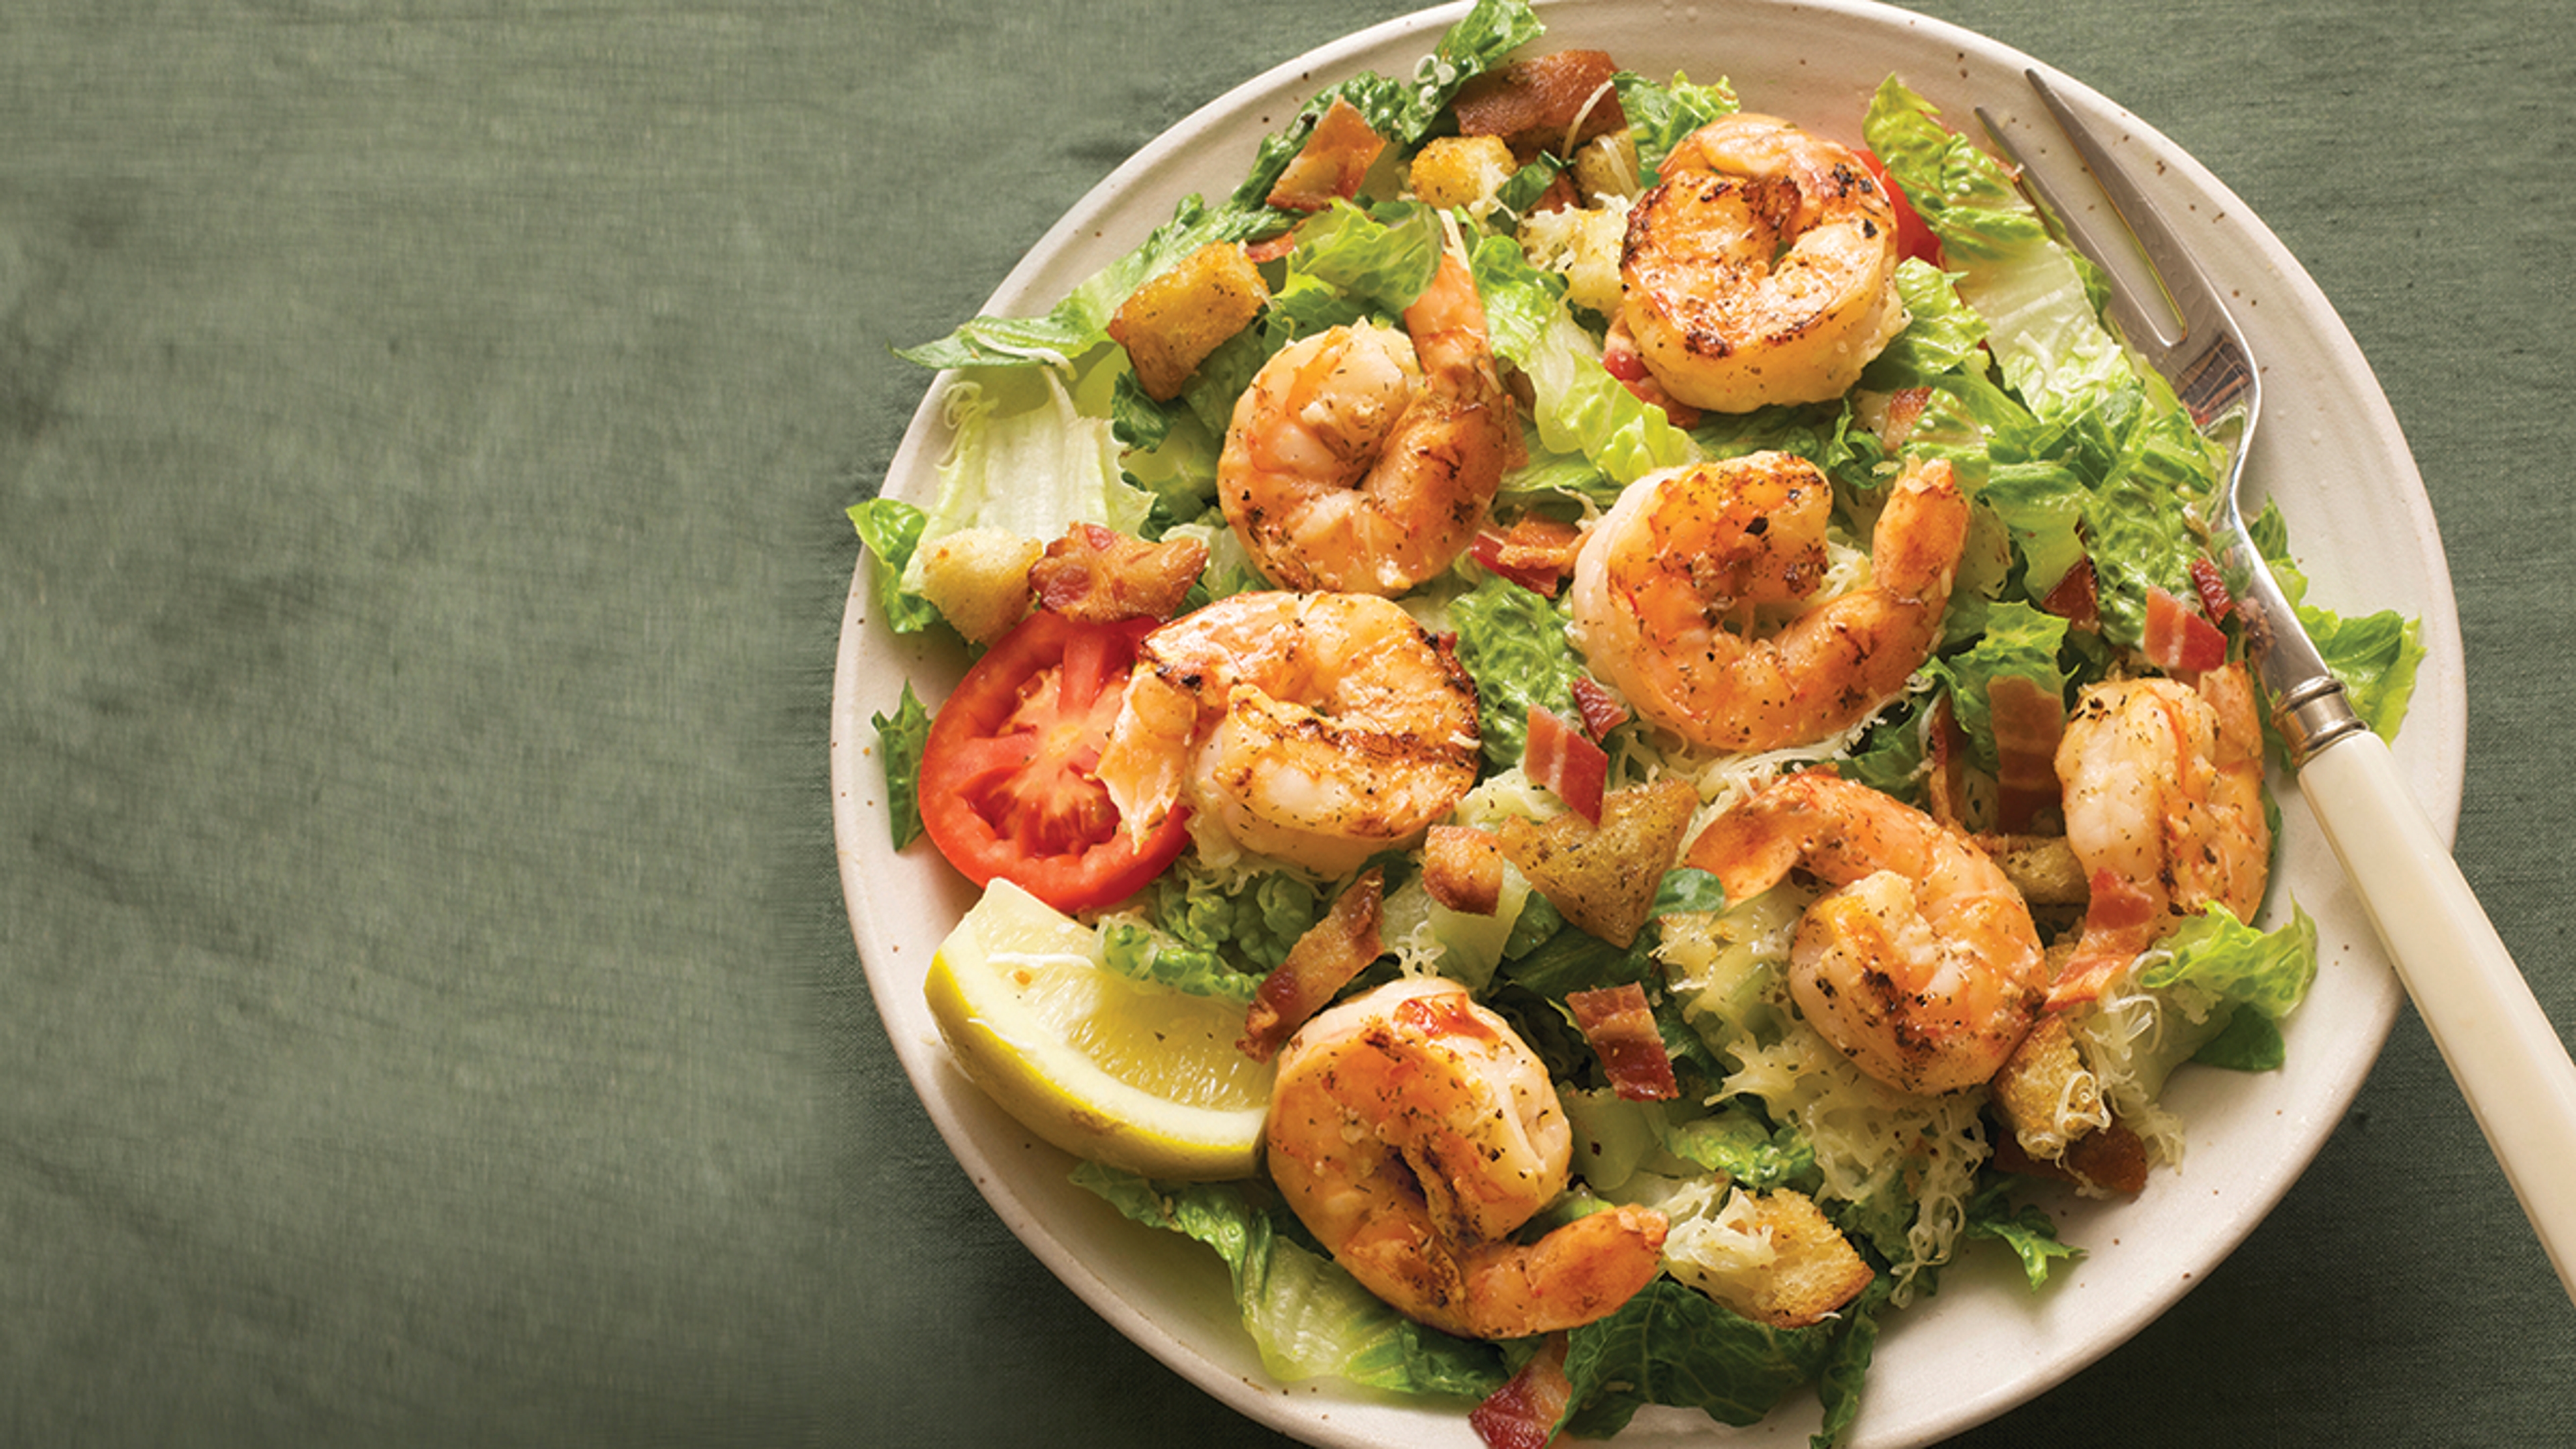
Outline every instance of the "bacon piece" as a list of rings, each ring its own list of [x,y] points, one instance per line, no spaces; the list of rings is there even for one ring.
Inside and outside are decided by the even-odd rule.
[[[1469,1423],[1488,1449],[1545,1449],[1568,1411],[1573,1387],[1563,1367],[1569,1345],[1565,1333],[1550,1334],[1535,1355],[1509,1380],[1470,1412]]]
[[[2228,646],[2225,634],[2188,603],[2161,588],[2149,586],[2142,650],[2150,662],[2167,673],[2198,674],[2225,664]]]
[[[1929,772],[1927,781],[1928,813],[1945,825],[1964,831],[1967,827],[1967,779],[1969,743],[1964,727],[1959,724],[1950,698],[1945,694],[1938,699],[1928,737]]]
[[[1524,164],[1542,151],[1568,159],[1585,142],[1608,132],[1626,129],[1628,124],[1613,82],[1618,68],[1609,53],[1596,50],[1570,49],[1514,62],[1469,81],[1458,91],[1453,108],[1462,135],[1495,135],[1506,141]]]
[[[1575,813],[1597,826],[1600,822],[1608,767],[1608,754],[1579,729],[1543,706],[1534,706],[1529,710],[1523,764],[1527,775],[1560,797]]]
[[[1599,740],[1630,718],[1630,712],[1606,687],[1587,675],[1578,675],[1570,682],[1570,689],[1586,730],[1594,740]]]
[[[1506,530],[1484,529],[1471,544],[1470,553],[1479,565],[1500,576],[1544,596],[1553,597],[1566,574],[1570,572],[1586,536],[1578,526],[1570,522],[1525,514]]]
[[[1289,210],[1314,212],[1355,194],[1386,143],[1347,99],[1337,95],[1315,124],[1299,152],[1285,168],[1266,198],[1268,205]]]
[[[1987,690],[1990,722],[1998,755],[1998,828],[2009,833],[2025,833],[2040,810],[2059,803],[2062,788],[2055,771],[2055,755],[2067,720],[2062,698],[2022,676],[2008,675],[1995,678]]]
[[[1048,545],[1042,557],[1029,568],[1029,580],[1040,606],[1081,622],[1110,623],[1139,618],[1169,618],[1207,562],[1207,548],[1200,541],[1186,537],[1152,544],[1093,523],[1077,523],[1061,538]]]
[[[1881,444],[1893,453],[1909,436],[1928,405],[1933,392],[1927,385],[1901,389],[1891,395],[1878,434]]]
[[[1679,1095],[1671,1060],[1657,1028],[1642,985],[1629,984],[1567,994],[1565,1001],[1575,1023],[1600,1058],[1613,1089],[1620,1098],[1635,1101],[1669,1100]]]
[[[2217,565],[2205,556],[2193,558],[2190,569],[2195,589],[2204,610],[2212,621],[2223,623],[2235,609],[2236,603]]]
[[[2099,869],[2090,875],[2088,904],[2079,943],[2062,964],[2047,996],[2045,1010],[2056,1011],[2096,1000],[2103,988],[2153,940],[2163,915],[2163,903],[2113,871]]]
[[[1498,840],[1490,831],[1465,826],[1433,825],[1427,833],[1424,851],[1422,881],[1432,899],[1450,910],[1476,915],[1492,915],[1498,910],[1505,878],[1505,859]]]
[[[2043,611],[2068,620],[2071,627],[2087,632],[2098,632],[2100,624],[2097,575],[2089,558],[2081,559],[2050,591],[2040,604]]]
[[[1381,871],[1372,867],[1353,880],[1323,917],[1297,940],[1280,966],[1264,978],[1247,1013],[1246,1034],[1238,1043],[1239,1049],[1257,1061],[1269,1061],[1290,1036],[1381,954],[1380,917],[1383,888]]]

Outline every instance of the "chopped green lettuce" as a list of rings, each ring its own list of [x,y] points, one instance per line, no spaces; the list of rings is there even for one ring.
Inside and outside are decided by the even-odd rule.
[[[1990,691],[1997,680],[2009,677],[2026,680],[2046,698],[2062,698],[2067,678],[2058,656],[2068,630],[2066,621],[2016,600],[2000,602],[1983,611],[1984,630],[1969,648],[1934,662],[1934,673],[1949,690],[1953,716],[1968,740],[1972,759],[1990,774],[1999,768],[1999,756],[1993,728]]]
[[[918,506],[879,496],[852,506],[846,511],[865,547],[876,561],[871,591],[880,618],[897,634],[918,633],[942,621],[937,608],[918,596],[904,592],[900,582],[920,542],[927,518]]]
[[[1624,1428],[1639,1407],[1654,1403],[1696,1408],[1725,1424],[1745,1426],[1762,1421],[1792,1392],[1825,1376],[1842,1339],[1871,1314],[1862,1306],[1808,1328],[1780,1329],[1750,1321],[1673,1279],[1659,1277],[1607,1318],[1569,1331],[1565,1371],[1574,1388],[1563,1432],[1582,1438],[1606,1438]]]
[[[1456,633],[1456,657],[1476,684],[1484,755],[1494,769],[1508,768],[1519,763],[1526,743],[1528,713],[1535,705],[1569,718],[1576,712],[1571,682],[1583,673],[1582,662],[1567,637],[1564,617],[1557,604],[1530,589],[1488,573],[1473,588],[1450,601],[1447,615]]]
[[[889,824],[894,848],[902,850],[922,834],[923,826],[919,808],[917,783],[922,750],[929,732],[930,716],[906,680],[894,715],[872,714],[871,721],[878,734],[877,752],[885,783]]]
[[[1029,540],[1052,541],[1076,523],[1100,524],[1130,534],[1138,533],[1153,507],[1154,496],[1127,482],[1120,468],[1105,397],[1113,384],[1106,368],[1093,368],[1080,380],[1104,394],[1096,406],[1085,408],[1055,370],[980,373],[952,385],[947,399],[954,441],[937,466],[940,487],[925,519],[903,581],[906,592],[920,594],[921,546],[968,528],[995,528]]]
[[[1671,424],[1661,409],[1641,400],[1602,366],[1601,344],[1572,316],[1563,299],[1563,278],[1531,265],[1509,238],[1487,237],[1476,246],[1472,259],[1474,276],[1488,311],[1491,342],[1495,353],[1528,374],[1538,399],[1531,416],[1541,448],[1552,454],[1585,458],[1607,479],[1610,493],[1648,473],[1693,460],[1699,453],[1689,434]]]
[[[1277,1209],[1262,1207],[1244,1183],[1159,1183],[1095,1164],[1078,1164],[1071,1179],[1137,1222],[1189,1236],[1214,1250],[1229,1269],[1236,1305],[1269,1373],[1288,1383],[1327,1375],[1394,1392],[1480,1398],[1502,1385],[1501,1354],[1489,1344],[1460,1339],[1414,1323],[1371,1294],[1338,1265],[1298,1244],[1275,1219]]]
[[[2349,704],[2383,738],[2394,740],[2405,717],[2420,664],[2425,656],[2418,622],[2390,609],[2349,619],[2304,603],[2307,581],[2290,556],[2285,524],[2274,504],[2268,503],[2248,527],[2255,542],[2320,655],[2345,686]]]
[[[1736,95],[1726,80],[1697,85],[1678,73],[1669,83],[1653,82],[1633,73],[1621,72],[1613,81],[1638,154],[1640,173],[1651,177],[1682,140],[1708,122],[1741,109]]]

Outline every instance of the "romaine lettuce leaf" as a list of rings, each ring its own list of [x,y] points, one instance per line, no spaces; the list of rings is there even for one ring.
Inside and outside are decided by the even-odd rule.
[[[2017,601],[2002,601],[1983,611],[1984,631],[1966,651],[1933,662],[1934,674],[1949,688],[1953,715],[1968,741],[1974,762],[1991,774],[2000,767],[1989,694],[1997,680],[2011,676],[2028,681],[2046,699],[2062,698],[2067,678],[2057,655],[2067,633],[2067,621]]]
[[[1489,335],[1494,352],[1529,375],[1537,400],[1532,417],[1541,451],[1587,459],[1607,478],[1611,493],[1651,471],[1693,460],[1699,452],[1688,434],[1670,424],[1661,409],[1644,403],[1601,365],[1601,345],[1572,315],[1563,299],[1563,278],[1529,263],[1509,237],[1487,236],[1475,246],[1471,259],[1473,274],[1487,310]]]
[[[2348,703],[2382,738],[2394,740],[2404,719],[2424,654],[2419,623],[2390,609],[2350,619],[2303,603],[2308,582],[2289,554],[2286,523],[2270,501],[2249,525],[2250,533],[2312,642],[2346,688]]]
[[[901,851],[923,832],[917,786],[920,761],[930,724],[930,715],[906,680],[894,715],[872,714],[871,723],[877,731],[877,752],[885,781],[890,831],[894,848]]]
[[[1526,745],[1528,712],[1534,705],[1571,718],[1576,711],[1571,682],[1583,673],[1583,665],[1566,635],[1565,617],[1548,597],[1489,573],[1470,590],[1449,601],[1448,616],[1456,635],[1456,657],[1476,684],[1484,755],[1497,770],[1518,764]]]
[[[918,633],[942,621],[937,608],[921,597],[904,592],[900,583],[922,536],[927,517],[917,506],[879,496],[852,506],[846,511],[865,547],[876,559],[872,592],[879,616],[895,633]]]
[[[2194,989],[2235,1011],[2223,1030],[2196,1052],[2193,1060],[2237,1070],[2256,1071],[2277,1069],[2287,1057],[2277,1024],[2301,1003],[2317,972],[2317,932],[2313,920],[2294,904],[2291,921],[2267,933],[2242,923],[2223,907],[2214,904],[2166,937],[2139,972],[2138,984],[2151,990]]]
[[[1621,72],[1614,82],[1637,149],[1640,173],[1651,178],[1681,140],[1706,123],[1741,109],[1736,95],[1726,80],[1697,85],[1678,73],[1669,83],[1656,83],[1633,73]]]
[[[919,594],[920,546],[967,528],[994,528],[1028,539],[1052,542],[1076,522],[1100,524],[1131,535],[1141,531],[1155,497],[1125,481],[1107,413],[1112,369],[1095,366],[1077,380],[1104,395],[1086,409],[1055,370],[980,372],[953,384],[947,397],[954,442],[936,467],[940,485],[904,574],[905,591]]]
[[[1761,1421],[1791,1392],[1824,1376],[1842,1339],[1871,1314],[1865,1306],[1806,1329],[1776,1329],[1747,1320],[1678,1282],[1665,1277],[1652,1282],[1608,1318],[1570,1330],[1565,1370],[1573,1386],[1572,1409],[1562,1431],[1583,1438],[1605,1438],[1625,1427],[1638,1408],[1650,1403],[1697,1408],[1723,1423],[1744,1427]]]
[[[1452,1337],[1408,1320],[1360,1286],[1344,1269],[1291,1240],[1242,1183],[1157,1183],[1097,1164],[1082,1163],[1071,1180],[1102,1198],[1132,1220],[1192,1237],[1216,1251],[1230,1272],[1237,1308],[1271,1375],[1287,1382],[1329,1375],[1396,1392],[1481,1398],[1504,1382],[1501,1354],[1490,1345]]]

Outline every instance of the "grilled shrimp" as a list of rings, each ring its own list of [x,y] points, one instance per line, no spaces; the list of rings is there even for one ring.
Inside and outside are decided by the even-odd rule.
[[[1576,562],[1572,586],[1573,636],[1591,668],[1648,719],[1703,748],[1734,752],[1763,750],[1818,741],[1861,720],[1898,694],[1935,645],[1966,534],[1969,508],[1944,461],[1914,464],[1897,483],[1874,528],[1869,582],[1818,603],[1830,485],[1814,465],[1786,453],[1759,453],[1652,474],[1629,486],[1587,540]],[[1804,601],[1807,606],[1774,634],[1756,638],[1755,608]]]
[[[1479,1338],[1521,1338],[1591,1322],[1613,1311],[1658,1274],[1667,1221],[1652,1210],[1626,1206],[1578,1218],[1526,1246],[1510,1236],[1563,1192],[1569,1179],[1572,1133],[1544,1064],[1510,1027],[1452,981],[1418,977],[1392,983],[1328,1009],[1299,1030],[1281,1054],[1266,1131],[1268,1167],[1286,1203],[1361,1284],[1404,1314],[1444,1331]]]
[[[1851,150],[1768,116],[1735,113],[1712,122],[1683,140],[1631,213],[1621,257],[1624,321],[1648,370],[1672,397],[1694,406],[1721,412],[1748,412],[1767,404],[1820,402],[1841,396],[1909,319],[1896,289],[1897,221],[1889,199]]]
[[[1235,406],[1219,465],[1219,494],[1224,514],[1262,574],[1282,588],[1401,595],[1446,569],[1476,536],[1504,472],[1518,456],[1520,437],[1511,398],[1502,386],[1489,348],[1483,307],[1464,262],[1450,252],[1427,289],[1404,313],[1405,333],[1369,324],[1339,327],[1289,345],[1266,363]]]
[[[2053,1006],[2090,999],[2114,975],[2182,919],[2216,903],[2250,923],[2266,891],[2272,838],[2264,800],[2260,714],[2250,676],[2242,662],[2203,673],[2194,684],[2160,677],[2090,685],[2079,697],[2056,752],[2069,846],[2089,876],[2091,896],[2081,937],[2052,991]]]
[[[1821,770],[1783,777],[1719,815],[1689,847],[1684,862],[1716,874],[1730,900],[1749,899],[1801,869],[1832,888],[1800,918],[1789,964],[1791,993],[1805,1019],[1866,1074],[1903,1091],[1930,1095],[1983,1083],[2001,1067],[2037,1020],[2045,997],[2047,969],[2028,906],[2000,868],[1965,836],[1891,797]]]
[[[1151,830],[1177,804],[1192,807],[1240,847],[1330,876],[1346,873],[1380,850],[1409,847],[1474,785],[1481,753],[1475,687],[1450,652],[1393,602],[1369,595],[1257,592],[1221,599],[1147,634],[1096,772],[1132,830]]]

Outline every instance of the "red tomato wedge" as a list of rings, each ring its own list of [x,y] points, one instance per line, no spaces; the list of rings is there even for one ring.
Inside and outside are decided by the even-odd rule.
[[[1177,809],[1141,840],[1133,838],[1094,770],[1120,706],[1138,641],[1157,625],[1151,618],[1087,625],[1041,609],[1000,639],[970,670],[934,718],[924,748],[917,788],[925,830],[948,861],[979,886],[1006,878],[1057,909],[1069,913],[1118,902],[1152,880],[1187,844],[1184,812]]]
[[[1921,217],[1902,188],[1894,180],[1881,160],[1868,150],[1861,150],[1856,154],[1888,197],[1897,220],[1897,234],[1900,259],[1917,259],[1935,266],[1943,265],[1942,250],[1938,239]]]

